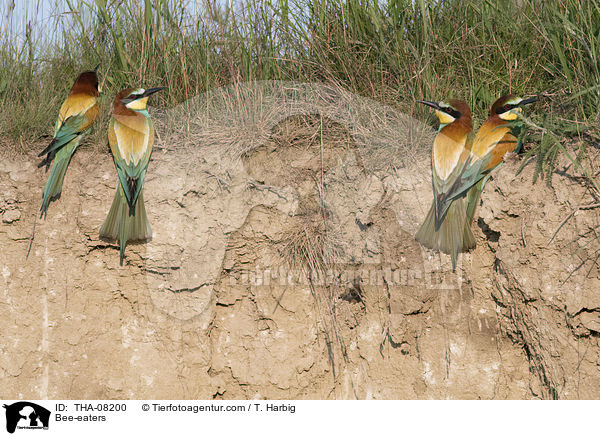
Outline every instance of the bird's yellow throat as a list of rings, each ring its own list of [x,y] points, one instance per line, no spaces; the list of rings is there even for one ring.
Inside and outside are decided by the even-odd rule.
[[[517,119],[518,118],[518,114],[522,112],[520,107],[512,110],[499,115],[500,118],[507,121],[512,121]]]
[[[440,122],[440,124],[447,124],[451,123],[456,120],[455,119],[455,118],[448,114],[444,112],[436,110],[435,112]]]
[[[129,109],[138,110],[145,110],[147,106],[148,98],[149,97],[147,97],[137,100],[131,102],[126,105]]]

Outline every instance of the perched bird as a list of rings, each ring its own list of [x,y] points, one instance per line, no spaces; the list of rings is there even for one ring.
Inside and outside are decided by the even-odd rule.
[[[113,102],[113,112],[109,126],[108,135],[109,143],[118,177],[116,191],[109,213],[100,230],[100,237],[111,242],[118,239],[120,247],[120,264],[123,265],[124,253],[128,241],[135,241],[142,242],[150,240],[152,236],[151,228],[147,218],[143,196],[143,184],[152,151],[154,140],[154,130],[153,123],[147,111],[147,104],[149,96],[165,88],[160,87],[148,89],[138,88],[139,89],[127,88],[118,93]]]
[[[466,204],[464,196],[455,199],[454,193],[470,152],[473,136],[472,123],[470,110],[466,104],[459,100],[451,100],[447,103],[443,102],[437,103],[426,101],[418,101],[434,109],[440,123],[439,129],[433,145],[431,162],[434,199],[424,222],[415,236],[416,240],[426,247],[450,254],[454,271],[456,267],[458,253],[467,251],[475,247],[475,238],[466,219]]]
[[[522,145],[519,138],[524,124],[519,118],[523,106],[538,101],[538,96],[526,99],[505,94],[493,103],[488,119],[480,127],[473,141],[470,158],[461,177],[460,188],[456,189],[454,195],[460,196],[467,191],[467,215],[468,223],[472,222],[482,192],[492,170],[500,165],[507,153],[518,152]]]
[[[82,138],[96,120],[99,114],[98,99],[99,95],[97,73],[98,66],[92,71],[87,71],[80,74],[73,85],[68,96],[61,106],[55,126],[53,140],[37,157],[46,155],[37,167],[46,166],[46,171],[51,167],[50,174],[43,191],[43,199],[40,216],[45,218],[49,203],[61,197],[63,180],[71,159]]]

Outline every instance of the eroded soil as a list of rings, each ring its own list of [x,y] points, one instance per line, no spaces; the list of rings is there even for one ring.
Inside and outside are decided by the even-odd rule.
[[[45,175],[36,166],[33,154],[0,162],[0,284],[0,321],[3,334],[0,349],[1,398],[119,398],[330,399],[336,398],[455,399],[600,398],[600,301],[598,209],[582,207],[595,202],[580,179],[561,166],[550,188],[541,182],[531,186],[532,164],[516,177],[520,161],[510,157],[486,186],[475,231],[479,242],[475,251],[463,257],[456,275],[451,272],[448,258],[422,249],[412,238],[432,199],[427,159],[384,170],[370,167],[349,133],[334,121],[290,119],[274,127],[267,142],[247,149],[240,158],[226,156],[213,143],[155,151],[147,176],[145,199],[155,238],[149,244],[128,246],[125,266],[119,267],[118,247],[98,240],[98,231],[108,210],[116,182],[110,156],[79,149],[68,170],[62,198],[50,206],[47,220],[38,222],[31,256],[25,260],[31,228],[39,207]]]

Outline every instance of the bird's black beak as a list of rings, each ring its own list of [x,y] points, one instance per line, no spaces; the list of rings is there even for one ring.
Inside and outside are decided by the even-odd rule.
[[[429,106],[437,110],[440,110],[440,108],[439,104],[434,102],[423,100],[416,100],[416,102]]]
[[[534,97],[529,98],[521,101],[518,105],[519,106],[521,106],[533,103],[539,100],[539,98],[538,96],[534,96]]]
[[[153,94],[166,88],[164,87],[158,87],[154,88],[146,89],[142,96],[138,97],[140,98],[143,98],[148,97]]]
[[[96,74],[100,66],[100,64],[98,64],[94,69],[95,70],[93,70]]]

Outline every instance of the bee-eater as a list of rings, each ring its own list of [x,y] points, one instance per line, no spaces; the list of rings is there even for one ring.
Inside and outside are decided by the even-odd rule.
[[[467,215],[468,223],[472,222],[479,199],[491,171],[502,163],[505,155],[511,152],[518,152],[522,145],[519,139],[523,124],[519,117],[522,112],[522,106],[538,101],[538,97],[533,97],[526,99],[505,94],[493,103],[488,119],[480,127],[474,139],[469,162],[465,169],[461,182],[462,187],[456,191],[458,196],[468,188],[467,201]]]
[[[112,117],[109,124],[108,139],[118,177],[115,195],[109,213],[100,230],[100,238],[110,241],[119,240],[120,250],[120,264],[123,265],[124,253],[128,241],[146,242],[152,238],[152,232],[146,213],[143,196],[143,184],[152,151],[154,140],[154,130],[153,123],[147,111],[147,104],[149,96],[165,88],[160,87],[148,89],[138,88],[139,89],[127,88],[118,93],[114,100]]]
[[[96,120],[99,114],[98,101],[99,94],[98,87],[97,71],[98,67],[93,71],[87,71],[80,74],[73,85],[69,94],[60,109],[58,118],[55,124],[54,135],[51,142],[38,156],[46,155],[37,167],[46,166],[46,171],[52,166],[49,176],[43,191],[43,200],[41,208],[41,217],[45,217],[50,203],[61,196],[63,181],[70,161],[81,140]]]
[[[472,123],[470,110],[466,104],[459,100],[451,100],[447,103],[443,102],[437,103],[426,101],[418,101],[433,108],[441,124],[433,145],[431,162],[434,199],[424,222],[415,236],[416,240],[426,247],[444,252],[450,255],[452,260],[453,272],[456,268],[458,253],[467,251],[475,247],[475,238],[466,219],[466,204],[464,196],[459,198],[453,198],[453,194],[470,152],[473,136]]]

